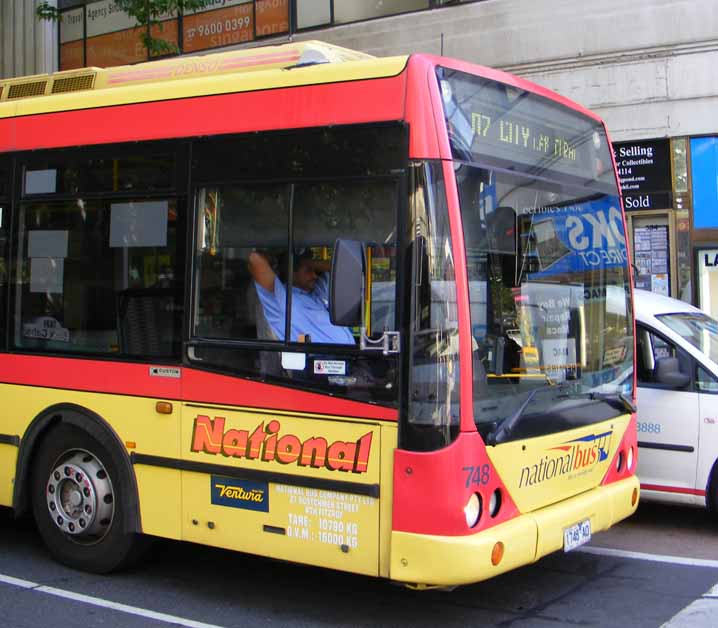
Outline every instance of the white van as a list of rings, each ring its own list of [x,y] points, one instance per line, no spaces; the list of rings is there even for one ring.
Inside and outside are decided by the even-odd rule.
[[[718,503],[718,322],[700,310],[681,301],[641,290],[635,290],[638,403],[638,440],[639,452],[637,474],[641,481],[641,499],[704,506],[716,511]]]

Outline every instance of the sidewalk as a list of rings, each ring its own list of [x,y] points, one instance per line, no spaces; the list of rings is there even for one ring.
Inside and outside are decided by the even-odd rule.
[[[718,624],[718,583],[700,598],[696,600],[664,624],[661,628],[715,628]]]

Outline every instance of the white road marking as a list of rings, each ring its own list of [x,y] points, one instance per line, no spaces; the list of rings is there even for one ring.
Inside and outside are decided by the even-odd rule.
[[[718,560],[700,559],[686,557],[635,552],[608,548],[590,546],[577,549],[573,551],[591,554],[615,557],[674,564],[688,566],[704,567],[718,569]]]
[[[13,586],[29,589],[37,587],[37,583],[32,582],[0,574],[0,582]]]
[[[188,628],[223,628],[217,625],[210,624],[138,607],[128,605],[52,587],[2,574],[0,574],[0,582],[8,585],[39,592],[82,603],[109,609]],[[579,548],[573,551],[597,555],[691,566],[697,566],[718,569],[718,560],[697,559],[675,556],[644,553],[590,546]],[[697,615],[706,612],[703,608],[694,608],[692,604],[663,626],[677,627],[682,625],[681,620],[687,615],[692,618],[693,626],[715,624],[696,624]],[[718,584],[702,596],[704,603],[718,598]],[[710,618],[715,619],[715,615],[709,612]],[[716,611],[713,607],[709,611]]]
[[[661,626],[661,628],[715,628],[718,624],[718,582],[713,587],[699,598],[682,610]],[[679,556],[661,555],[590,546],[584,546],[573,551],[596,555],[659,562],[687,566],[705,567],[718,569],[718,561],[714,560],[688,558]]]
[[[74,592],[56,588],[2,574],[0,574],[0,582],[8,585],[43,593],[82,603],[105,608],[121,612],[188,628],[223,628],[217,625],[205,623],[173,615],[157,612],[142,608],[114,602],[101,598],[80,594]]]

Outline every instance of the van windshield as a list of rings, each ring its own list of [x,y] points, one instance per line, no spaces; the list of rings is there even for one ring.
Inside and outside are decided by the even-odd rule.
[[[659,320],[712,360],[718,364],[718,321],[701,312],[684,312],[655,315]]]

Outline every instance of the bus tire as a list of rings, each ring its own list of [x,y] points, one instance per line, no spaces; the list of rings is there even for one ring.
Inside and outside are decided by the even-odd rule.
[[[32,510],[39,533],[54,558],[67,566],[92,573],[107,573],[125,566],[139,555],[143,541],[139,535],[124,530],[125,511],[130,501],[127,497],[129,489],[118,471],[118,462],[106,446],[75,425],[61,423],[47,433],[40,444],[34,458],[31,485]]]

